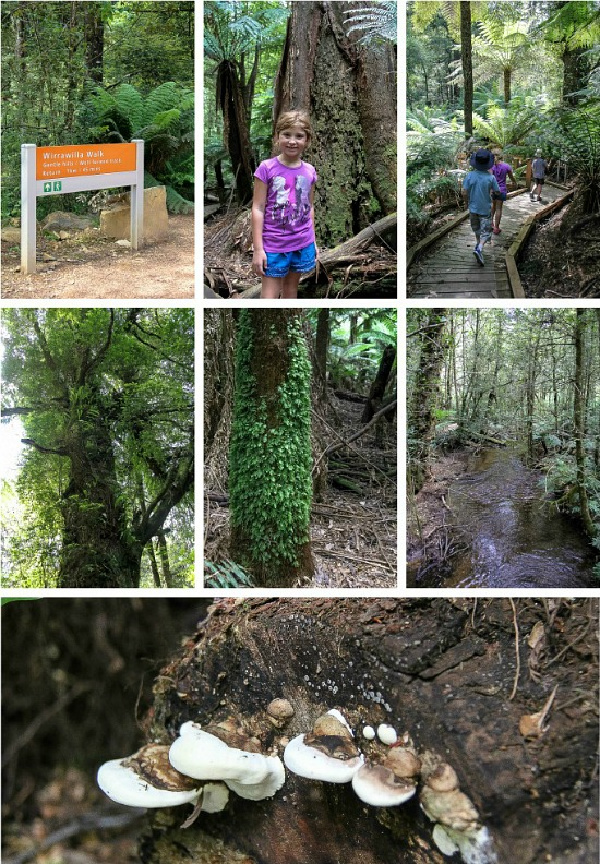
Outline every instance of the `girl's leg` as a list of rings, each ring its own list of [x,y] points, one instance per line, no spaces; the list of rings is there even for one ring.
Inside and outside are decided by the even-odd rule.
[[[493,209],[492,216],[492,220],[494,224],[497,229],[500,227],[500,223],[502,215],[503,205],[503,201],[499,200],[495,202],[496,206],[495,212]],[[495,221],[494,218],[494,213],[495,215]]]
[[[296,299],[301,273],[289,272],[283,280],[282,298],[287,299]]]
[[[284,278],[280,278],[264,276],[262,278],[261,299],[278,299],[280,296],[283,288]]]

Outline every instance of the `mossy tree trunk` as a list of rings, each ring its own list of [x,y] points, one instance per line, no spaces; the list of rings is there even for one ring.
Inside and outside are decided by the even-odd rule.
[[[391,43],[358,45],[354,34],[346,35],[345,17],[358,5],[344,2],[292,3],[285,48],[276,83],[274,114],[294,108],[309,110],[313,124],[315,139],[305,157],[316,166],[318,181],[315,194],[317,244],[331,247],[351,237],[383,215],[393,212],[396,207],[396,77],[394,47]]]
[[[252,572],[257,585],[267,587],[290,587],[300,578],[312,576],[313,567],[310,545],[309,526],[312,493],[311,472],[311,369],[299,310],[244,310],[240,314],[237,327],[235,385],[229,471],[231,530],[231,557]]]
[[[413,397],[409,406],[408,419],[411,428],[410,436],[416,443],[418,450],[411,461],[409,471],[409,479],[416,492],[420,489],[427,474],[427,462],[435,427],[435,411],[437,395],[440,385],[440,374],[444,357],[444,330],[446,322],[445,309],[432,309],[421,330],[422,336],[420,357]]]

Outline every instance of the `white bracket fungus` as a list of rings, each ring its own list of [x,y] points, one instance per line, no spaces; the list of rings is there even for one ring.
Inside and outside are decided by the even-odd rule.
[[[169,745],[148,744],[131,756],[106,762],[98,770],[97,781],[100,788],[110,799],[122,805],[149,808],[159,808],[176,806],[188,803],[196,803],[202,795],[202,810],[209,812],[218,812],[226,806],[228,798],[228,789],[221,784],[200,784],[176,770],[169,764],[168,757]]]
[[[354,774],[364,764],[364,758],[352,740],[353,736],[347,721],[336,711],[330,711],[315,722],[312,732],[308,734],[301,734],[288,743],[284,753],[284,762],[288,769],[304,778],[335,783],[348,783]]]
[[[182,725],[179,738],[174,741],[169,751],[169,762],[180,772],[194,778],[202,780],[221,780],[240,796],[252,800],[260,800],[273,795],[285,783],[285,771],[280,759],[276,756],[269,756],[232,747],[216,736],[201,729],[199,725],[189,721]],[[240,740],[240,734],[235,734],[236,740]],[[226,731],[221,730],[220,734],[227,735]]]

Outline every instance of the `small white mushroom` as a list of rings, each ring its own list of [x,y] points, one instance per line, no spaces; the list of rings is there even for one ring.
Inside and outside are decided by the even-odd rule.
[[[377,734],[381,742],[389,746],[396,744],[398,737],[395,729],[390,724],[380,724],[377,730]]]
[[[364,764],[364,759],[352,739],[352,734],[348,725],[344,718],[339,719],[338,712],[331,711],[317,719],[311,733],[298,735],[287,744],[284,754],[284,761],[287,768],[300,776],[310,779],[336,783],[345,783],[351,781],[353,774]]]
[[[377,765],[366,763],[352,776],[352,786],[356,794],[363,802],[373,806],[387,807],[400,805],[412,797],[416,790],[416,785],[407,780],[397,777],[391,769],[382,764]]]
[[[362,734],[365,739],[370,741],[374,740],[376,733],[373,727],[368,725],[362,729]]]

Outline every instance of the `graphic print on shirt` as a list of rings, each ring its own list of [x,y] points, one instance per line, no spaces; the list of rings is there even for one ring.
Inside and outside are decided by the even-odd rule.
[[[273,176],[273,187],[276,193],[276,199],[272,211],[273,221],[281,227],[291,227],[305,223],[309,217],[311,208],[310,201],[310,182],[307,177],[300,175],[296,177],[295,190],[295,201],[290,201],[290,195],[291,189],[286,186],[286,182],[283,176]]]

